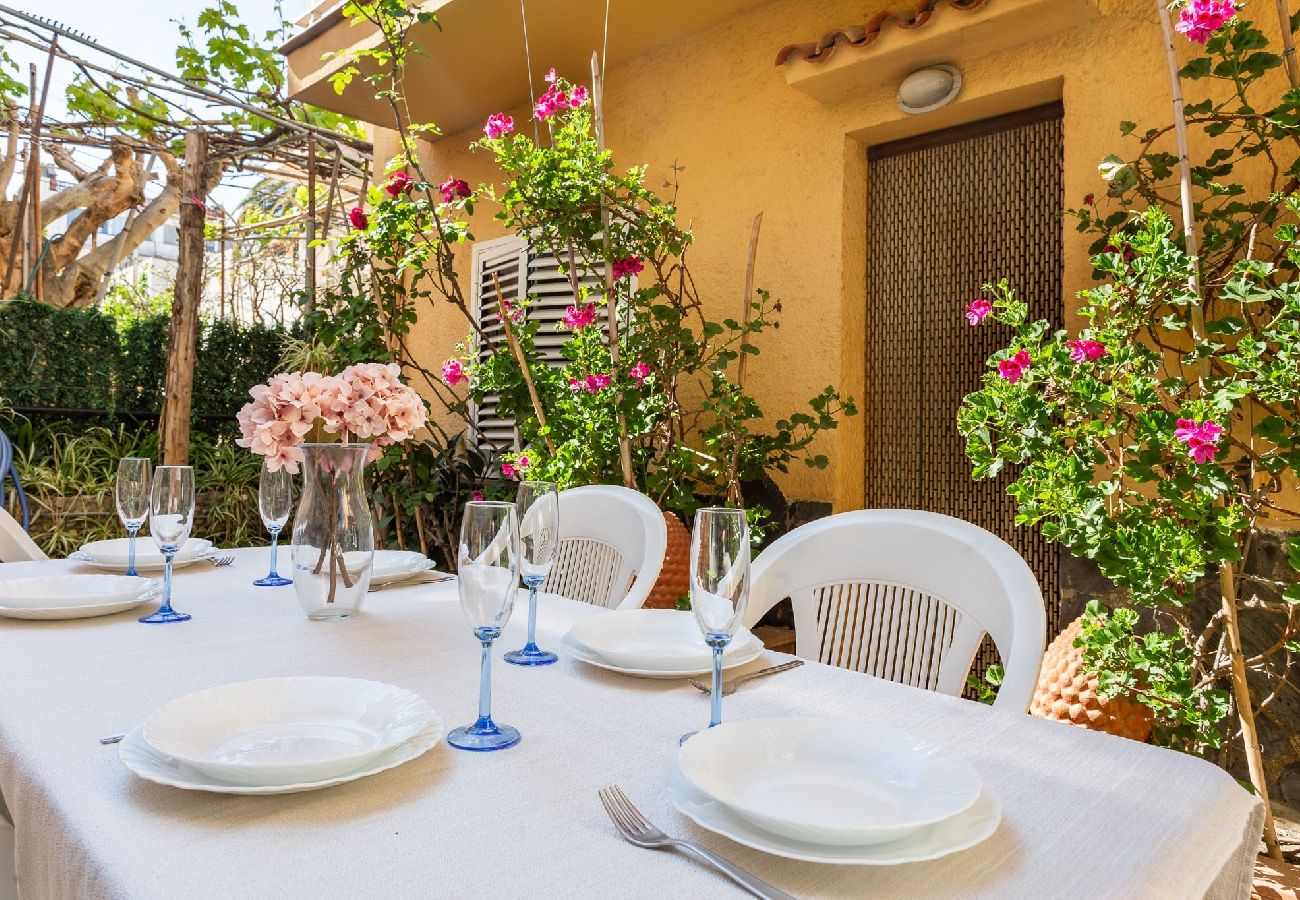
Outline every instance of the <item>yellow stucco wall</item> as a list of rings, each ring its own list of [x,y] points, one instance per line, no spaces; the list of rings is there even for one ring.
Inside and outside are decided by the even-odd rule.
[[[608,71],[605,114],[609,144],[621,164],[647,163],[652,186],[670,177],[673,163],[681,165],[680,215],[694,227],[693,270],[710,316],[737,314],[750,224],[757,211],[765,213],[756,281],[784,300],[783,327],[763,340],[763,353],[750,370],[751,388],[770,415],[785,415],[830,382],[861,399],[863,393],[866,278],[866,148],[875,143],[1060,99],[1065,104],[1065,202],[1075,206],[1086,193],[1105,193],[1095,165],[1105,154],[1133,149],[1118,137],[1118,121],[1130,118],[1146,128],[1170,121],[1170,94],[1159,28],[1152,0],[1068,0],[1081,14],[1070,27],[1016,46],[989,50],[987,41],[963,44],[958,31],[976,15],[941,6],[926,28],[952,32],[952,42],[921,44],[925,31],[889,30],[871,50],[839,49],[840,65],[854,59],[862,87],[827,103],[788,83],[787,72],[772,65],[777,49],[788,43],[815,39],[829,28],[856,23],[895,0],[775,0],[725,24]],[[864,434],[871,425],[859,415],[818,448],[832,457],[829,471],[796,468],[778,480],[792,498],[833,500],[839,509],[861,506]],[[890,69],[946,61],[961,67],[966,84],[956,104],[933,116],[905,117],[895,106],[896,77],[873,83],[872,55],[888,58]],[[478,184],[495,176],[489,156],[465,150],[476,131],[446,136],[426,149],[427,174],[436,181],[452,175]],[[467,333],[459,312],[446,308],[422,315],[412,340],[427,365],[437,366]],[[1064,286],[1067,298],[1090,282],[1085,239],[1066,226]],[[486,204],[471,223],[479,240],[500,236]],[[1028,17],[1042,0],[991,0],[987,11],[1021,6]],[[1271,5],[1253,0],[1253,16],[1277,33]],[[1014,42],[1014,16],[992,39]],[[468,285],[470,253],[466,250],[459,260]],[[521,124],[529,117],[523,108],[510,111]],[[916,59],[908,59],[909,45],[919,47]],[[565,72],[575,82],[583,73]]]

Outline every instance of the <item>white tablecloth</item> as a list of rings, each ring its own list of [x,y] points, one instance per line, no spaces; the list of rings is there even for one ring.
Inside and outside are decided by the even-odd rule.
[[[738,895],[732,884],[679,854],[638,849],[620,840],[598,802],[597,788],[618,782],[652,820],[670,832],[695,838],[794,895],[822,897],[1150,897],[1246,896],[1262,818],[1260,803],[1207,761],[813,664],[748,686],[724,701],[724,718],[810,714],[862,719],[900,726],[963,751],[1002,800],[1005,821],[988,842],[944,860],[889,868],[819,866],[766,856],[696,828],[672,809],[663,787],[681,733],[706,723],[709,700],[689,685],[625,678],[563,658],[551,668],[522,669],[495,661],[494,715],[524,733],[521,745],[498,753],[466,753],[441,746],[397,770],[326,791],[269,798],[240,798],[184,792],[137,780],[97,738],[136,726],[156,706],[193,690],[237,680],[289,674],[347,675],[388,681],[424,695],[452,726],[472,721],[476,711],[479,648],[460,613],[453,584],[372,593],[362,616],[343,622],[308,622],[290,589],[251,586],[265,570],[267,554],[249,549],[228,569],[199,565],[176,574],[175,606],[195,616],[189,624],[138,625],[135,613],[58,624],[0,620],[0,790],[16,824],[19,881],[22,898],[412,898],[453,896],[672,897]],[[597,610],[554,596],[540,606],[539,641],[554,649],[572,621]],[[0,577],[83,569],[65,561],[0,565]],[[522,643],[523,603],[501,642],[506,650]]]

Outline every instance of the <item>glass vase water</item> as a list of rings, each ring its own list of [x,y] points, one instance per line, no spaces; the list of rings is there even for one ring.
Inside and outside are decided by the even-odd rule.
[[[369,444],[311,443],[303,445],[302,490],[292,532],[293,585],[301,605],[310,619],[345,619],[360,612],[370,582],[374,551],[374,535],[364,478]]]
[[[544,583],[554,563],[559,548],[559,505],[557,485],[549,482],[525,481],[519,485],[515,502],[520,532],[520,557],[519,562],[522,582],[529,590],[528,623],[527,640],[524,648],[506,653],[503,658],[508,663],[524,666],[550,665],[558,660],[557,654],[539,648],[536,642],[537,592]]]

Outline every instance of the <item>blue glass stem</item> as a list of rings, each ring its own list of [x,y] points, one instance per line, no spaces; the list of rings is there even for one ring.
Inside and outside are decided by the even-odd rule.
[[[709,727],[714,727],[721,724],[721,703],[722,699],[723,655],[725,647],[725,643],[713,643],[713,663],[711,689],[711,709]]]
[[[268,578],[279,578],[277,567],[277,555],[279,528],[275,528],[270,531],[272,541],[271,546],[271,551],[270,570]]]
[[[139,576],[136,567],[136,537],[141,526],[137,525],[133,527],[128,526],[129,540],[128,567],[126,575],[131,576]]]
[[[537,595],[540,581],[532,576],[523,580],[530,591],[526,650],[537,650],[536,639],[537,605]]]
[[[172,592],[172,568],[176,550],[163,550],[164,569],[163,592],[159,614],[168,615],[173,613],[170,601]]]
[[[491,651],[492,639],[479,634],[482,643],[481,666],[481,674],[478,721],[473,726],[475,730],[483,730],[495,728],[491,718]]]

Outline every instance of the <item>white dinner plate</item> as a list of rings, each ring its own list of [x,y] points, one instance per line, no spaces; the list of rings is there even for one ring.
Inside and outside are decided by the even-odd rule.
[[[156,750],[216,780],[234,784],[262,786],[318,782],[353,771],[428,727],[438,718],[427,702],[405,689],[378,682],[342,677],[283,677],[233,683],[195,692],[161,706],[142,725],[143,738]]]
[[[87,563],[99,569],[115,572],[124,572],[128,569],[129,537],[88,543],[69,555],[69,559]],[[137,571],[162,571],[164,567],[164,558],[151,537],[142,535],[137,538],[136,559]],[[191,537],[179,550],[173,562],[173,569],[181,568],[209,557],[213,551],[212,541]]]
[[[711,672],[711,662],[703,669],[692,667],[684,669],[644,669],[624,667],[612,663],[589,651],[566,634],[561,641],[569,655],[583,663],[625,675],[654,679],[684,679]],[[764,647],[755,637],[753,645],[740,654],[729,658],[724,654],[724,670],[744,665],[752,661],[762,654]]]
[[[153,579],[112,575],[65,574],[0,580],[0,616],[23,619],[46,620],[83,618],[107,615],[128,610],[161,595],[161,584]]]
[[[679,748],[678,767],[691,786],[760,828],[788,839],[820,845],[857,846],[895,841],[965,811],[980,797],[981,779],[969,762],[951,750],[891,728],[858,721],[805,717],[736,720],[699,732]]]
[[[705,642],[694,615],[684,611],[659,609],[632,609],[607,612],[582,618],[573,624],[568,634],[579,647],[610,664],[628,670],[671,671],[695,674],[712,671],[712,651]],[[756,655],[755,648],[761,651],[762,645],[748,630],[741,628],[724,651],[724,666],[735,666],[737,658]]]
[[[377,585],[398,581],[435,568],[435,563],[416,551],[375,550],[372,564],[370,585]]]
[[[859,846],[829,846],[793,840],[763,830],[691,787],[680,773],[674,771],[669,778],[670,797],[677,810],[700,827],[751,848],[780,857],[801,861],[837,865],[887,866],[934,860],[975,846],[995,834],[1001,820],[1001,806],[995,794],[985,785],[974,804],[962,813],[938,823],[924,827],[912,834],[897,841]]]
[[[438,744],[444,735],[444,723],[436,715],[434,721],[398,745],[375,757],[359,768],[335,777],[316,781],[257,786],[230,783],[215,779],[159,752],[147,743],[140,727],[135,728],[119,744],[119,757],[128,770],[144,780],[184,790],[239,795],[272,795],[314,791],[349,782],[390,770],[420,756]]]

